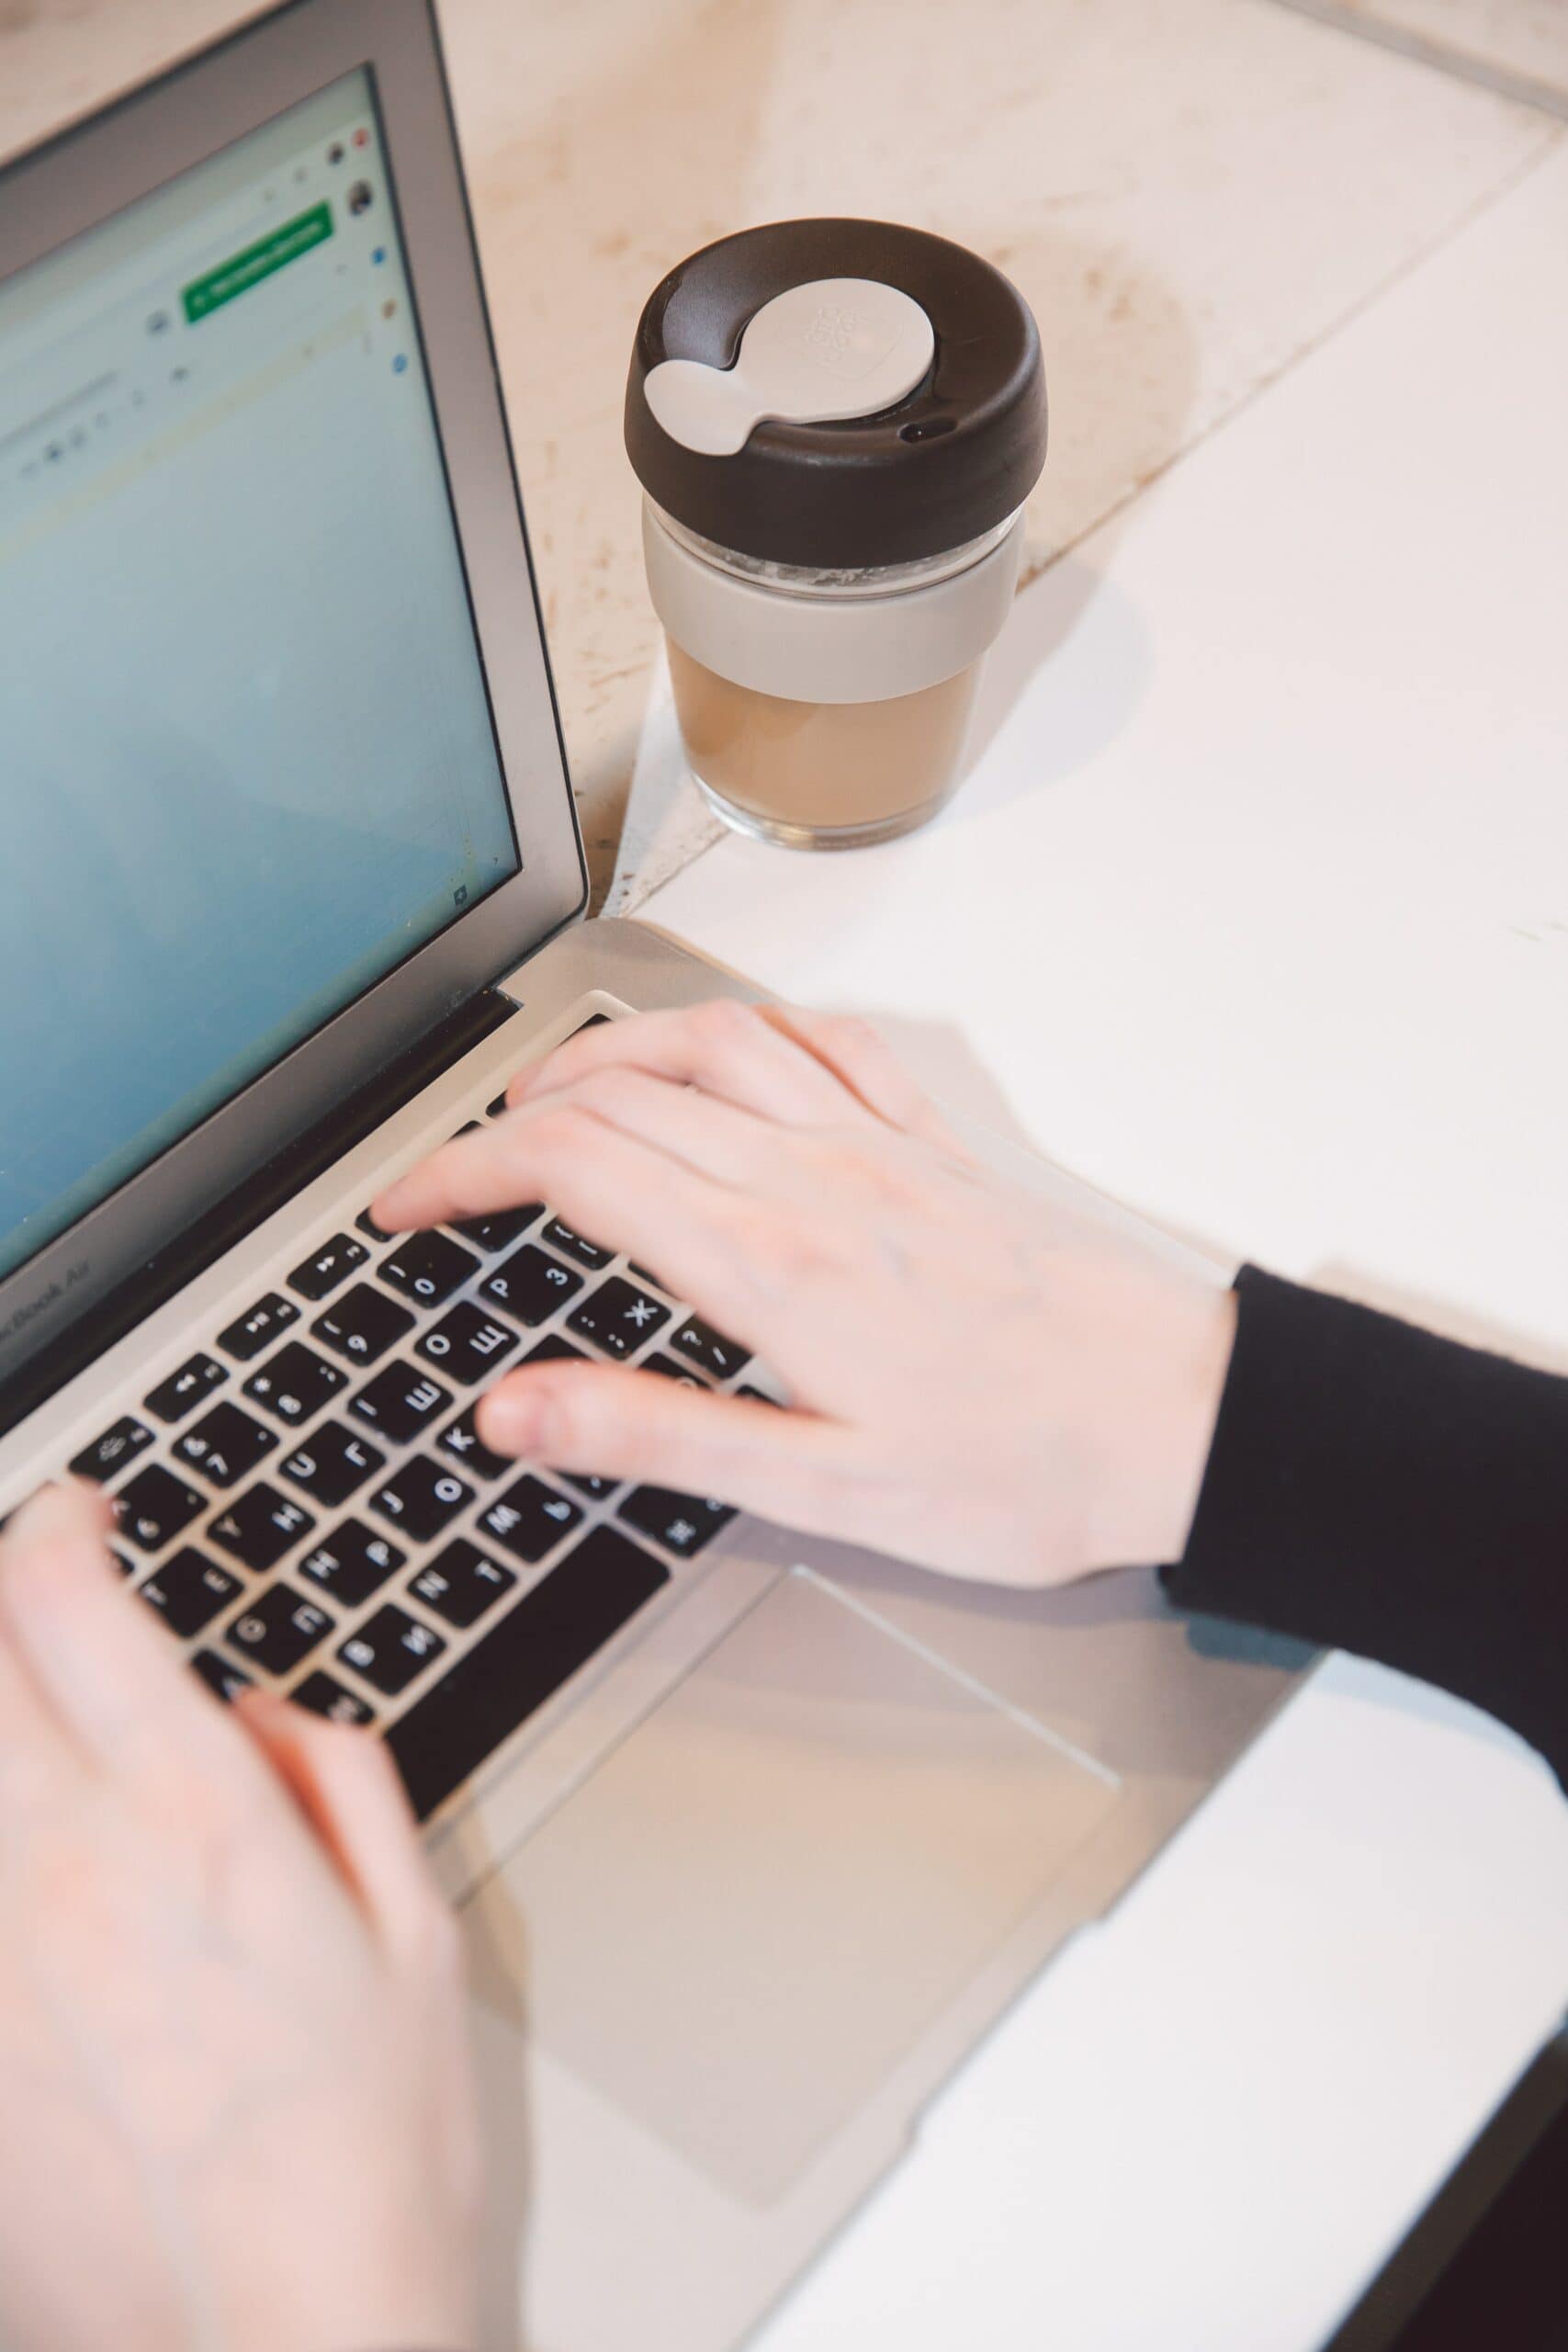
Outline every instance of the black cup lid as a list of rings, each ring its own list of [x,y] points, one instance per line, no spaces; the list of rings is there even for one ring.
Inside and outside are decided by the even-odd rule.
[[[1031,309],[1001,272],[959,245],[922,231],[864,220],[821,219],[771,224],[718,240],[673,269],[649,298],[637,327],[626,401],[626,444],[635,472],[656,504],[699,536],[756,558],[812,568],[854,568],[911,561],[965,543],[998,524],[1025,502],[1046,456],[1046,397],[1038,335]],[[764,419],[735,456],[707,456],[670,436],[653,417],[642,388],[649,373],[666,360],[684,359],[724,369],[734,366],[746,325],[765,302],[809,280],[858,277],[896,285],[922,306],[935,332],[935,355],[927,378],[896,406],[872,417],[815,424]]]

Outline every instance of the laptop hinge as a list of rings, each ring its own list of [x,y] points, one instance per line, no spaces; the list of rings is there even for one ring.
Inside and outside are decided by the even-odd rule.
[[[186,1229],[176,1241],[92,1306],[82,1318],[0,1385],[0,1435],[8,1430],[174,1295],[444,1071],[519,1012],[518,1002],[491,988],[479,990],[334,1109],[330,1115],[254,1171],[242,1185]]]

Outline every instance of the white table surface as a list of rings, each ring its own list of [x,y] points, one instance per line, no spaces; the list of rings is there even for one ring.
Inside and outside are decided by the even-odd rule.
[[[949,1099],[1009,1125],[1120,1198],[1220,1246],[1549,1361],[1567,1362],[1568,1018],[1568,153],[1558,150],[1023,594],[994,662],[988,744],[961,797],[939,826],[875,854],[809,860],[728,839],[649,902],[645,915],[784,994],[872,1012]],[[1049,2346],[1066,2352],[1307,2352],[1331,2330],[1568,2003],[1568,1808],[1540,1763],[1481,1715],[1382,1670],[1337,1657],[1323,1668],[1113,1915],[1046,1972],[928,2114],[914,2149],[761,2334],[766,2352]]]

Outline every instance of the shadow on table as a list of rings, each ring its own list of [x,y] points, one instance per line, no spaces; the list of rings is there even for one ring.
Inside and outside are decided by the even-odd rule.
[[[983,678],[965,763],[969,778],[955,814],[999,804],[1078,772],[1119,732],[1146,684],[1152,659],[1146,627],[1110,572],[1111,559],[1133,502],[1185,447],[1200,356],[1195,326],[1168,283],[1139,256],[1066,237],[1052,218],[1048,178],[1040,198],[1045,223],[1016,223],[976,248],[1007,272],[1031,304],[1040,327],[1051,413],[1050,447],[1040,489],[1032,502],[1020,594]],[[1018,705],[1044,693],[1048,710],[1032,709],[1030,758],[1022,763],[990,757]],[[1071,684],[1052,697],[1050,669],[1067,639],[1088,626],[1095,630],[1095,661],[1075,662]]]

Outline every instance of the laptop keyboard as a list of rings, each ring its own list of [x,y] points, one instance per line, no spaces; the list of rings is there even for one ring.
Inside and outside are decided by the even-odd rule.
[[[428,1232],[388,1238],[366,1213],[311,1246],[280,1289],[261,1295],[72,1459],[71,1471],[105,1487],[116,1505],[118,1564],[220,1697],[260,1683],[326,1716],[383,1732],[423,1819],[717,1536],[736,1513],[714,1500],[525,1465],[486,1448],[473,1426],[476,1395],[498,1374],[531,1361],[577,1357],[630,1364],[711,1389],[739,1385],[750,1366],[746,1351],[688,1311],[651,1276],[536,1203]]]

